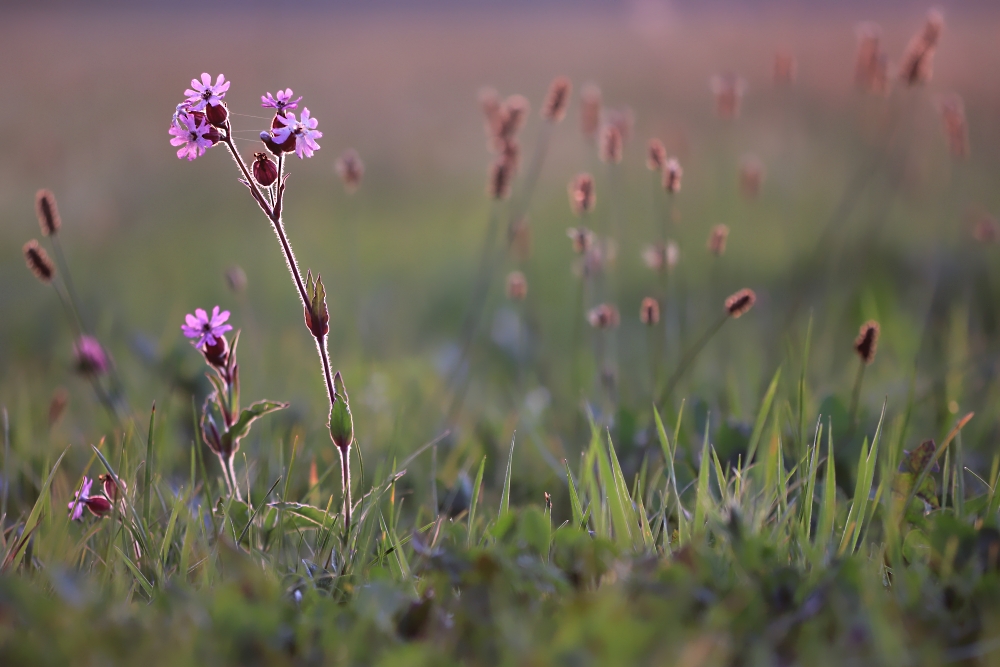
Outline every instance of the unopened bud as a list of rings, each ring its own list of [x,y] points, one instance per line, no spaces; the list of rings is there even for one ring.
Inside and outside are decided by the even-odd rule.
[[[206,106],[205,111],[206,118],[211,125],[218,128],[224,127],[228,118],[228,110],[226,105],[223,101],[218,104]]]
[[[269,187],[277,180],[278,174],[278,170],[276,164],[263,152],[254,152],[255,161],[252,168],[253,176],[257,183],[263,187]]]

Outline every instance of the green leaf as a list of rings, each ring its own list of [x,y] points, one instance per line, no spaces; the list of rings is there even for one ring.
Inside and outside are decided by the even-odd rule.
[[[568,462],[564,458],[563,462],[569,490],[573,524],[577,528],[584,528],[584,516],[579,496]]]
[[[346,450],[351,446],[354,436],[353,420],[349,404],[347,392],[339,370],[334,376],[334,387],[335,395],[334,402],[331,408],[329,428],[332,440],[339,449]]]
[[[760,409],[757,415],[748,446],[744,467],[748,467],[752,464],[754,456],[758,447],[767,419],[771,409],[781,375],[781,368],[779,367],[772,379],[764,398]]]
[[[3,562],[0,571],[5,571],[11,568],[16,568],[19,564],[30,536],[37,526],[41,516],[42,509],[47,499],[48,492],[56,472],[69,449],[68,446],[59,457],[51,469],[49,474],[41,488],[36,501],[23,527],[21,534],[21,540],[13,540]]]
[[[263,415],[287,408],[290,404],[275,401],[263,400],[254,403],[242,411],[238,420],[222,437],[223,451],[234,451],[239,442],[249,432],[251,424]]]

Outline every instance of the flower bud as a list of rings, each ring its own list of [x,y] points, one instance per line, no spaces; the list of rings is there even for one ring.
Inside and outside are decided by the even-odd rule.
[[[218,104],[205,106],[205,114],[208,121],[212,126],[221,128],[225,126],[228,118],[228,110],[226,105],[223,101]]]
[[[104,494],[111,502],[115,502],[123,496],[127,487],[125,482],[119,479],[117,484],[111,474],[104,474],[97,476],[102,485]]]
[[[276,164],[263,152],[254,152],[255,161],[252,168],[253,176],[257,183],[263,187],[269,187],[277,180],[278,174],[278,170]]]
[[[200,349],[207,363],[212,366],[221,369],[226,367],[229,356],[229,345],[227,340],[222,334],[214,338],[216,343],[212,344],[205,343]]]

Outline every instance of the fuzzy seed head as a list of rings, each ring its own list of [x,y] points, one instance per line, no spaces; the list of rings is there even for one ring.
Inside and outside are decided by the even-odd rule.
[[[766,175],[766,170],[762,162],[755,155],[747,155],[741,160],[739,172],[739,178],[740,192],[745,199],[752,200],[757,198]]]
[[[606,303],[602,303],[589,311],[587,317],[589,324],[593,327],[599,329],[605,329],[617,327],[620,322],[619,312],[615,306]]]
[[[718,224],[711,231],[707,245],[710,252],[717,257],[721,257],[725,253],[727,240],[729,232],[729,228],[723,224]]]
[[[502,156],[494,160],[490,169],[487,191],[490,197],[495,200],[502,200],[507,198],[510,194],[513,177],[513,164]]]
[[[526,299],[528,286],[525,275],[519,271],[513,271],[507,275],[506,284],[506,294],[508,299],[517,301]]]
[[[725,308],[731,318],[737,319],[751,309],[755,303],[756,299],[755,291],[747,288],[743,288],[726,299],[725,304]]]
[[[939,108],[941,115],[945,134],[951,155],[956,159],[962,160],[968,158],[969,152],[968,130],[963,99],[958,95],[953,93],[943,97],[939,102]]]
[[[877,321],[872,320],[864,323],[861,327],[858,335],[854,342],[854,348],[863,363],[867,365],[872,363],[876,354],[877,344],[880,333],[880,327]]]
[[[714,97],[716,115],[723,119],[733,119],[739,116],[743,96],[746,91],[747,85],[745,79],[731,72],[725,72],[712,77],[710,81],[710,87]]]
[[[775,86],[781,87],[793,84],[796,78],[797,72],[797,62],[793,54],[787,51],[780,51],[775,54],[773,69],[773,79]]]
[[[603,103],[601,91],[597,84],[589,83],[583,86],[580,95],[581,130],[584,137],[591,140],[595,140],[600,124],[600,119]]]
[[[610,124],[606,124],[602,127],[599,142],[599,156],[601,161],[606,163],[617,164],[621,162],[623,157],[623,137],[621,131],[617,125]]]
[[[560,76],[552,80],[542,107],[542,115],[545,120],[555,123],[562,121],[565,116],[569,101],[572,86],[570,80],[564,76]]]
[[[662,141],[657,138],[651,138],[648,144],[648,148],[646,165],[649,170],[654,171],[659,171],[664,169],[667,160],[666,151]]]
[[[580,256],[588,252],[594,244],[595,238],[592,231],[582,226],[577,228],[571,228],[567,230],[567,236],[571,239],[574,252]]]
[[[580,173],[569,183],[569,196],[571,208],[575,214],[580,215],[588,212],[593,209],[596,199],[593,177],[589,174],[585,173]]]
[[[671,194],[675,194],[680,191],[683,170],[679,162],[676,158],[671,158],[666,161],[663,170],[662,184],[665,191]]]
[[[55,275],[55,267],[51,260],[43,248],[33,239],[24,245],[22,249],[28,267],[40,281],[46,284],[50,283]]]
[[[643,324],[650,326],[657,324],[660,318],[660,307],[658,301],[651,297],[645,297],[641,303],[640,312],[640,319]]]
[[[59,230],[61,226],[61,220],[54,195],[50,190],[42,189],[36,193],[36,212],[41,230],[43,236],[55,235]]]
[[[356,191],[360,185],[364,172],[364,165],[356,150],[349,148],[342,153],[335,163],[335,168],[336,172],[343,182],[345,189],[348,193],[352,193]]]
[[[944,25],[944,18],[940,11],[932,9],[928,14],[923,27],[910,41],[901,59],[899,71],[899,77],[907,85],[911,86],[925,84],[930,81],[933,73],[933,59]]]

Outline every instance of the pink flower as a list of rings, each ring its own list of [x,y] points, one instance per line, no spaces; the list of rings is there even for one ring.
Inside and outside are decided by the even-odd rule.
[[[113,508],[111,503],[104,495],[89,495],[94,481],[84,475],[80,490],[74,493],[73,500],[68,505],[71,520],[76,521],[82,520],[83,512],[84,506],[94,515],[100,517],[105,515]]]
[[[303,98],[301,96],[294,100],[291,99],[293,92],[291,88],[287,88],[283,91],[279,90],[273,98],[270,92],[261,97],[262,103],[262,107],[267,108],[273,108],[279,111],[286,109],[296,109],[299,101]]]
[[[82,335],[74,345],[74,354],[77,370],[86,375],[103,375],[107,373],[109,368],[109,361],[106,353],[97,339],[87,335]]]
[[[200,348],[204,345],[213,346],[224,333],[232,329],[231,325],[225,323],[230,315],[230,311],[220,311],[219,306],[215,306],[210,317],[204,309],[196,309],[195,315],[186,314],[186,324],[181,327],[183,332],[186,337],[197,340],[194,344],[196,348]]]
[[[171,145],[180,147],[177,152],[178,158],[186,158],[190,161],[204,154],[205,150],[218,141],[219,133],[208,124],[203,113],[175,113],[174,120],[168,133],[174,136],[170,141]]]
[[[315,140],[322,137],[322,132],[316,130],[319,121],[310,117],[310,112],[308,108],[304,108],[300,120],[296,120],[294,112],[287,112],[285,116],[280,115],[275,118],[280,126],[273,130],[274,142],[280,145],[291,136],[295,136],[295,151],[299,158],[311,157],[320,147]]]
[[[216,106],[220,104],[230,86],[230,82],[226,81],[223,74],[219,74],[214,86],[211,82],[211,76],[207,73],[203,73],[200,81],[193,78],[191,84],[192,88],[185,90],[184,94],[188,96],[187,100],[192,111],[202,111],[207,106]]]

